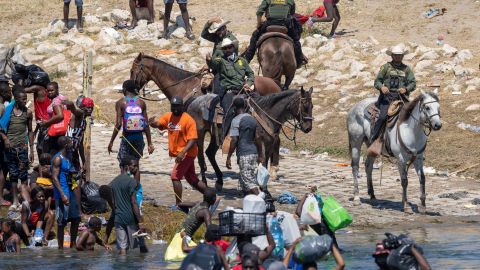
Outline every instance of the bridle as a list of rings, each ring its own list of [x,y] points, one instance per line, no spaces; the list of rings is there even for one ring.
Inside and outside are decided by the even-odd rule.
[[[433,128],[431,120],[433,117],[438,116],[440,117],[440,112],[438,111],[437,113],[430,115],[426,114],[425,111],[426,111],[425,108],[427,104],[436,103],[440,103],[436,100],[427,102],[424,103],[422,99],[420,106],[419,107],[419,112],[425,116],[425,120],[422,122],[419,121],[421,120],[420,119],[416,119],[412,114],[411,117],[417,122],[419,122],[422,123],[421,124],[424,128],[424,134],[428,137],[430,134]],[[428,131],[428,132],[426,131],[427,129]]]
[[[148,80],[145,78],[152,77],[148,75],[144,69],[143,58],[142,58],[139,63],[135,63],[135,64],[140,66],[139,71],[133,74],[133,79],[136,84],[137,84],[137,79],[141,73],[142,75],[141,79]],[[206,71],[202,70],[201,71],[193,73],[192,75],[185,78],[172,84],[167,86],[162,89],[156,89],[165,91],[170,88],[174,86],[178,85],[190,79],[198,76],[203,74]],[[147,80],[139,90],[140,93],[140,91],[144,91],[144,95],[145,95],[145,91],[144,90],[148,81]],[[151,99],[143,97],[142,97],[140,98],[145,99],[151,101],[162,101],[160,100]],[[196,88],[198,87],[195,87],[193,92],[192,93],[196,94]]]

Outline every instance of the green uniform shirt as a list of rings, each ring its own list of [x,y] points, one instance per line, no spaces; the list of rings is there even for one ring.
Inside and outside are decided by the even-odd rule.
[[[286,19],[289,15],[293,15],[295,12],[295,4],[294,0],[262,0],[262,1],[258,8],[256,15],[261,17],[264,13],[267,20],[274,19]]]
[[[225,38],[229,38],[230,40],[234,41],[235,53],[238,54],[239,44],[238,40],[235,36],[231,31],[227,31],[227,32],[224,38],[218,37],[214,32],[213,34],[208,31],[210,24],[206,23],[202,31],[201,36],[203,38],[209,41],[214,43],[214,47],[212,53],[212,58],[219,57],[223,57],[223,53],[221,49],[221,44],[223,40]]]
[[[388,87],[391,92],[396,92],[400,88],[405,88],[408,94],[416,89],[416,81],[412,69],[408,66],[402,63],[401,65],[397,66],[390,62],[385,64],[381,67],[380,71],[375,79],[374,86],[377,90],[381,90],[381,87],[384,86]]]
[[[216,57],[211,60],[208,64],[215,74],[219,73],[220,79],[220,84],[227,90],[240,90],[243,86],[246,83],[253,86],[254,78],[254,73],[250,67],[247,61],[242,57],[238,57],[232,62],[228,60],[223,57]]]

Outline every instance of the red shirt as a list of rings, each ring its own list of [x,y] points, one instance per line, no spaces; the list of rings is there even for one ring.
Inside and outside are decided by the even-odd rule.
[[[51,100],[48,98],[46,90],[42,90],[40,91],[44,91],[44,93],[45,97],[43,101],[39,101],[39,100],[37,97],[34,102],[34,107],[35,117],[36,121],[41,120],[45,121],[51,118],[47,112],[47,109],[50,105],[51,104]]]
[[[211,242],[208,244],[213,244],[220,247],[222,250],[224,254],[225,254],[229,246],[230,245],[228,241],[222,240],[216,240],[218,241]]]

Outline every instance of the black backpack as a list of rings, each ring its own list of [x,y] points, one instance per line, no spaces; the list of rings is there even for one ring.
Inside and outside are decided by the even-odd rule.
[[[191,269],[188,267],[193,265],[201,269],[206,270],[220,270],[223,266],[219,257],[217,254],[217,250],[216,246],[211,244],[201,243],[186,256],[181,265],[180,270],[184,270]]]

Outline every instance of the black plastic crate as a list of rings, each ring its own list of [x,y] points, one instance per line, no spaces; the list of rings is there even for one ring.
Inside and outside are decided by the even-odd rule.
[[[253,236],[266,235],[266,213],[238,213],[232,210],[219,213],[219,234],[223,236],[235,236],[242,235]]]

